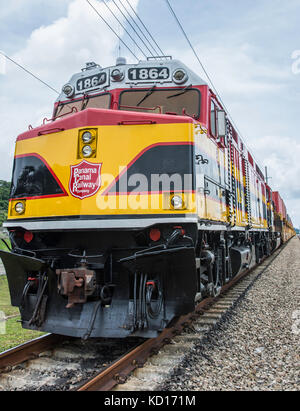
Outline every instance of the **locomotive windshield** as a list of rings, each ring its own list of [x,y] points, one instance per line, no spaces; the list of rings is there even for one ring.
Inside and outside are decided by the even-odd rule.
[[[83,110],[87,108],[94,108],[109,109],[110,107],[111,95],[108,93],[95,96],[85,95],[85,97],[64,103],[59,104],[55,113],[55,117],[67,116],[69,114],[73,114],[74,112],[78,112]]]
[[[123,91],[120,96],[119,110],[149,112],[163,113],[174,113],[179,115],[186,114],[198,118],[200,114],[201,95],[199,90],[190,88],[182,89],[159,89],[154,86],[154,87],[148,89]]]

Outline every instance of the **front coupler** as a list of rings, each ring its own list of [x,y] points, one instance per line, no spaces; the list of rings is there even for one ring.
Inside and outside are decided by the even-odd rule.
[[[0,256],[4,264],[8,280],[12,305],[19,307],[24,328],[83,338],[92,337],[125,337],[130,336],[155,337],[173,318],[189,312],[193,310],[197,284],[194,247],[174,246],[168,248],[160,246],[135,253],[128,257],[128,253],[113,256],[112,275],[114,282],[108,285],[100,280],[100,273],[89,268],[88,264],[79,268],[53,269],[41,259],[11,252],[0,251]],[[104,292],[107,288],[111,293]]]

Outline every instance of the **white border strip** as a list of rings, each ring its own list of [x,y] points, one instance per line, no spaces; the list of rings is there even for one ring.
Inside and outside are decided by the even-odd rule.
[[[134,219],[108,220],[79,220],[61,221],[57,220],[49,221],[20,221],[20,224],[16,221],[11,222],[7,221],[2,226],[7,229],[12,228],[21,227],[24,229],[32,231],[40,231],[77,230],[84,230],[107,229],[140,229],[152,226],[156,224],[181,223],[198,223],[198,217],[170,218],[165,217],[165,218]]]

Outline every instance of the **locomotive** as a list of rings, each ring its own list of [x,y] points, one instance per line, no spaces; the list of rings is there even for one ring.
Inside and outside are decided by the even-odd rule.
[[[92,337],[154,337],[177,317],[193,310],[196,303],[208,296],[217,296],[223,285],[242,272],[254,266],[295,234],[280,194],[272,191],[259,167],[239,135],[217,97],[202,79],[181,62],[164,56],[129,65],[124,58],[118,58],[115,66],[104,68],[91,61],[65,85],[55,104],[52,118],[18,136],[16,143],[8,217],[4,225],[9,233],[12,250],[0,252],[7,274],[12,304],[20,308],[22,327],[86,339]]]

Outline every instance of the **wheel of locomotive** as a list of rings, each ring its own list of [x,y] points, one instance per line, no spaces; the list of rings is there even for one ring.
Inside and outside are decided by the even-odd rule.
[[[222,282],[221,277],[220,267],[217,260],[216,261],[213,266],[213,280],[211,290],[211,295],[212,297],[216,297],[220,294],[222,286]]]
[[[209,248],[209,245],[206,249],[202,250],[200,254],[201,267],[199,271],[200,271],[200,287],[202,299],[203,298],[208,296],[215,297],[219,295],[223,284],[222,271],[222,258],[220,254],[221,250],[220,248],[214,250]]]

